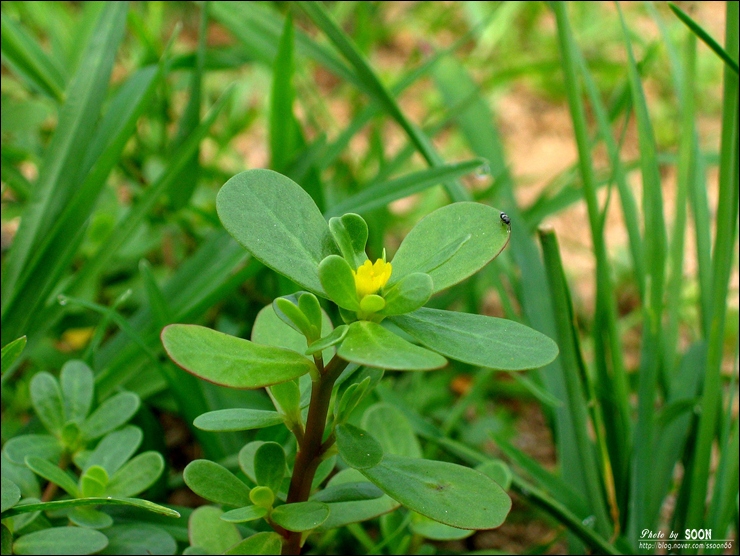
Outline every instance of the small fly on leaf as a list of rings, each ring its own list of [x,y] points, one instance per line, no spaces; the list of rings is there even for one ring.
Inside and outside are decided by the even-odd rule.
[[[501,212],[500,217],[502,221],[503,222],[508,226],[510,226],[510,218],[505,212]]]

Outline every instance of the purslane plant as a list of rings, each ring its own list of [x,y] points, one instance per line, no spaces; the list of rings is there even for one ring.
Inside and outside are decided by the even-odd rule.
[[[369,519],[402,505],[428,519],[459,529],[489,529],[501,525],[510,508],[510,499],[496,481],[484,473],[452,463],[427,460],[386,449],[372,434],[348,422],[351,413],[379,382],[384,370],[427,371],[446,366],[448,358],[476,366],[512,371],[541,367],[554,359],[558,350],[553,340],[519,323],[491,317],[425,308],[430,297],[472,275],[498,255],[508,242],[511,227],[507,215],[486,205],[468,202],[454,203],[434,211],[419,222],[405,238],[392,259],[369,260],[365,252],[369,227],[358,214],[346,214],[326,221],[308,193],[289,178],[269,170],[251,170],[236,175],[223,186],[217,197],[218,215],[228,232],[258,260],[305,289],[278,299],[261,311],[253,326],[251,342],[196,325],[174,324],[163,329],[162,342],[168,354],[180,367],[210,382],[233,388],[266,388],[276,411],[235,408],[206,413],[195,420],[195,426],[205,430],[226,431],[257,429],[282,423],[294,434],[297,446],[295,457],[277,442],[251,442],[239,454],[240,468],[255,485],[252,489],[225,468],[204,459],[190,463],[183,477],[192,490],[209,500],[235,509],[223,513],[217,508],[204,509],[202,518],[237,523],[264,519],[273,530],[243,540],[237,535],[231,539],[253,549],[298,554],[309,533],[326,523],[343,524]],[[336,304],[343,323],[335,327],[320,305],[319,297]],[[337,451],[346,467],[322,490],[322,484],[335,467]],[[379,508],[379,499],[391,502]]]
[[[16,436],[6,443],[2,452],[2,554],[87,554],[103,550],[112,543],[120,549],[120,536],[132,528],[139,534],[150,533],[149,545],[165,546],[175,550],[175,541],[167,532],[148,524],[115,524],[114,518],[102,509],[113,506],[131,507],[171,517],[179,517],[178,511],[135,497],[150,487],[161,475],[165,466],[164,458],[157,451],[148,451],[135,455],[143,440],[142,429],[127,423],[140,407],[140,398],[132,392],[117,393],[93,409],[95,384],[92,370],[81,360],[70,360],[63,366],[59,379],[47,372],[36,373],[30,384],[31,401],[35,414],[49,434],[29,434]],[[17,358],[23,346],[18,349],[3,350],[3,370],[11,364],[5,358]],[[48,482],[42,495],[36,475]],[[79,476],[71,470],[77,467]]]

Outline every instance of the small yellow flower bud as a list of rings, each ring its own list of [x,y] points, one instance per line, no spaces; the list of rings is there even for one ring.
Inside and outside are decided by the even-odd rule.
[[[369,260],[365,261],[362,265],[359,266],[356,272],[353,271],[358,297],[362,300],[365,296],[377,293],[388,281],[391,275],[392,269],[391,264],[382,259],[378,259],[374,264]]]

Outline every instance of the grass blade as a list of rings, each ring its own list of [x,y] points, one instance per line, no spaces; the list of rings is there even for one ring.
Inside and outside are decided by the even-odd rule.
[[[560,350],[560,355],[565,372],[567,395],[567,402],[570,408],[573,421],[575,440],[583,464],[586,495],[590,509],[596,520],[595,528],[605,537],[612,534],[607,506],[603,496],[603,488],[600,477],[599,465],[595,456],[594,447],[589,438],[588,412],[584,395],[585,384],[582,384],[582,378],[585,374],[582,358],[578,344],[578,338],[569,290],[565,279],[557,241],[554,232],[540,229],[539,234],[553,302],[553,309],[558,325],[558,343]],[[596,420],[593,425],[597,430],[600,424]],[[606,477],[607,484],[611,477]],[[606,458],[604,465],[609,464]]]
[[[327,36],[357,72],[358,79],[362,82],[369,93],[402,128],[406,133],[411,141],[430,166],[439,166],[443,162],[424,133],[407,119],[392,96],[381,82],[364,57],[322,5],[316,2],[306,2],[297,4]],[[470,200],[470,195],[459,183],[453,181],[445,183],[445,188],[453,202]]]
[[[453,164],[447,164],[408,174],[391,180],[372,183],[365,187],[358,193],[340,202],[326,211],[325,216],[337,216],[349,212],[364,213],[385,206],[391,202],[425,190],[437,184],[463,176],[485,165],[486,161],[480,158]]]
[[[1,17],[1,23],[0,46],[3,60],[31,85],[31,87],[47,95],[60,104],[64,101],[64,91],[66,84],[66,79],[63,69],[43,51],[36,40],[28,35],[21,26],[16,23],[7,15],[3,13]]]
[[[94,127],[104,100],[118,45],[123,36],[128,5],[125,1],[105,5],[95,31],[87,47],[79,70],[70,84],[66,96],[66,101],[60,110],[58,124],[39,171],[39,178],[33,190],[34,195],[25,212],[4,267],[2,290],[2,300],[3,315],[9,301],[16,293],[16,283],[39,241],[47,233],[76,187],[80,163],[91,141]]]
[[[698,23],[679,7],[672,2],[668,2],[668,6],[681,21],[690,29],[692,33],[698,37],[713,51],[718,55],[729,68],[737,74],[739,70],[737,61],[723,48],[718,44],[710,34],[701,27]]]
[[[728,288],[735,252],[738,211],[738,75],[725,65],[724,76],[722,127],[720,157],[719,190],[715,242],[712,261],[712,287],[710,329],[708,344],[707,368],[704,381],[699,428],[690,479],[690,492],[685,526],[689,528],[700,528],[704,526],[705,500],[708,486],[711,451],[717,428],[717,407],[721,406],[721,388],[720,377],[723,351]],[[738,3],[728,2],[726,6],[726,31],[725,44],[728,52],[738,53]],[[729,493],[715,493],[716,496],[729,496]]]

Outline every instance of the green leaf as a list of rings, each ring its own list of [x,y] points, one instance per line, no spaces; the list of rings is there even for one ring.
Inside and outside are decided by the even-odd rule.
[[[381,498],[370,500],[330,503],[330,513],[329,517],[318,530],[326,531],[352,523],[363,522],[394,510],[399,507],[399,503],[394,500],[384,493]],[[349,468],[341,471],[332,477],[328,484],[327,489],[350,483],[357,483],[365,480],[364,476],[357,470]]]
[[[425,308],[421,308],[413,313],[391,317],[391,321],[424,345],[454,359],[477,366],[514,371],[541,367],[553,361],[558,353],[558,347],[553,340],[541,333],[526,326],[510,320],[472,314]]]
[[[250,490],[250,500],[254,505],[268,509],[272,508],[275,501],[275,494],[271,488],[264,486],[256,486]]]
[[[300,532],[312,530],[319,526],[328,518],[330,511],[329,506],[321,502],[312,501],[302,502],[282,505],[274,509],[271,515],[271,519],[276,523],[289,531]]]
[[[21,498],[21,492],[17,485],[9,479],[2,477],[1,480],[1,500],[2,500],[0,512],[4,512],[8,509],[12,508]]]
[[[181,516],[178,511],[144,500],[133,498],[123,498],[107,496],[103,497],[81,498],[50,502],[46,502],[19,504],[10,509],[3,518],[38,511],[47,511],[51,512],[63,509],[81,506],[116,505],[129,506],[135,507],[165,516],[177,518]]]
[[[309,292],[306,292],[298,294],[298,307],[308,320],[311,325],[320,335],[323,325],[324,314],[322,310],[319,302],[315,295]]]
[[[234,408],[209,412],[197,417],[194,422],[194,426],[202,430],[220,432],[249,430],[263,428],[282,423],[283,419],[279,413],[272,411],[249,409]]]
[[[312,330],[311,323],[303,312],[298,308],[297,303],[293,303],[289,298],[278,297],[273,302],[273,309],[278,317],[292,328],[307,338],[314,338],[319,334],[319,329]]]
[[[14,340],[2,348],[0,356],[1,363],[0,366],[0,374],[4,375],[5,373],[24,350],[27,341],[26,336],[22,336]]]
[[[257,450],[265,441],[257,440],[248,443],[239,451],[238,458],[239,466],[243,473],[252,481],[256,484],[256,476],[254,468],[254,456]]]
[[[372,467],[378,464],[383,459],[383,450],[381,446],[374,437],[365,431],[349,423],[345,423],[336,427],[335,432],[337,440],[337,445],[340,454],[344,460],[350,467],[358,469],[364,469]]]
[[[412,312],[426,304],[435,289],[431,277],[427,274],[415,272],[407,275],[400,280],[384,292],[384,296],[386,303],[385,308],[380,311],[380,314],[385,316],[398,315]]]
[[[105,548],[108,543],[107,537],[101,532],[91,529],[76,527],[55,527],[30,533],[19,538],[13,543],[13,553],[21,555],[80,555],[93,554]]]
[[[73,497],[80,497],[80,492],[76,480],[72,478],[69,473],[61,469],[61,468],[45,459],[35,456],[27,456],[25,459],[26,466],[34,472],[48,481],[55,483]]]
[[[261,532],[250,536],[223,553],[227,555],[272,555],[280,553],[282,546],[282,539],[277,533],[271,532]]]
[[[219,385],[235,388],[258,388],[287,381],[298,377],[314,369],[313,363],[302,355],[291,350],[270,346],[261,345],[200,326],[175,324],[166,327],[162,333],[162,341],[165,349],[174,362],[187,371],[199,377]]]
[[[281,415],[285,415],[291,422],[299,422],[301,419],[301,393],[297,380],[286,381],[286,382],[268,387],[267,390],[268,394],[272,400],[275,407]]]
[[[135,394],[131,392],[121,392],[104,401],[87,419],[81,426],[82,432],[85,438],[92,440],[100,437],[126,423],[137,412],[140,405],[140,398]]]
[[[62,453],[62,447],[59,441],[54,437],[47,435],[21,435],[10,439],[3,447],[3,453],[15,464],[25,465],[25,456],[37,456],[44,459],[54,461],[58,461]]]
[[[85,470],[89,467],[96,465],[105,469],[109,476],[113,476],[129,459],[137,450],[142,441],[143,434],[140,428],[129,425],[119,430],[107,434],[98,444],[95,449],[91,452],[84,465]]]
[[[100,554],[110,555],[119,554],[146,554],[169,555],[175,554],[177,550],[177,544],[174,538],[164,529],[145,523],[132,523],[134,524],[115,525],[106,529],[105,533],[110,543]]]
[[[92,371],[83,361],[74,360],[66,362],[62,369],[60,375],[61,388],[64,406],[64,412],[66,420],[81,424],[87,416],[92,405],[94,393],[94,376]]]
[[[512,480],[512,473],[508,465],[504,462],[500,460],[490,460],[476,467],[476,470],[491,478],[505,490],[510,488]]]
[[[188,526],[189,539],[191,546],[203,548],[210,554],[222,554],[241,540],[241,536],[235,525],[221,520],[220,516],[225,512],[213,506],[202,506],[195,509],[190,516]]]
[[[34,376],[30,385],[31,402],[37,415],[47,430],[55,435],[60,435],[63,424],[65,423],[61,393],[58,381],[48,372],[42,371]]]
[[[368,258],[365,251],[369,232],[367,224],[363,218],[357,214],[349,213],[339,217],[334,217],[330,218],[328,224],[333,237],[341,252],[343,257],[349,263],[352,268],[357,268],[365,262]]]
[[[110,527],[113,523],[113,518],[109,515],[98,510],[92,507],[81,506],[79,507],[72,508],[68,515],[69,520],[76,525],[83,527],[94,529],[102,529]]]
[[[305,351],[306,355],[312,355],[320,351],[326,350],[339,343],[344,339],[348,331],[348,327],[345,325],[341,325],[336,328],[328,335],[311,343]]]
[[[284,322],[275,312],[273,305],[268,305],[259,312],[252,328],[251,340],[258,344],[280,347],[303,353],[307,348],[307,342],[306,337]],[[322,309],[322,337],[330,334],[333,327],[328,315]],[[325,365],[333,356],[335,351],[329,348],[322,353]],[[311,360],[314,358],[306,356]]]
[[[383,491],[371,483],[362,481],[364,482],[357,482],[337,484],[328,487],[318,492],[310,499],[326,503],[334,503],[355,501],[372,500],[377,499],[384,495]]]
[[[250,489],[232,473],[224,467],[208,460],[195,460],[186,467],[183,473],[183,478],[188,487],[200,496],[215,503],[241,507],[251,505],[249,495]]]
[[[56,59],[47,55],[38,42],[10,17],[3,12],[1,19],[2,23],[1,44],[3,60],[6,63],[35,89],[47,95],[55,101],[61,103],[64,99],[64,92],[66,78],[63,69],[59,67]]]
[[[336,406],[334,411],[336,424],[340,424],[348,420],[352,412],[357,406],[363,398],[367,392],[371,382],[371,377],[367,376],[360,382],[354,383],[348,386],[341,396],[337,396]]]
[[[109,477],[105,469],[96,465],[88,467],[81,477],[80,481],[82,497],[102,497],[106,492],[109,481]]]
[[[365,214],[374,209],[386,206],[393,201],[421,192],[432,187],[468,174],[485,165],[486,161],[480,158],[453,164],[441,164],[437,166],[416,172],[409,173],[393,179],[373,182],[368,184],[356,194],[350,196],[328,210],[327,215],[340,214],[347,211],[353,211]]]
[[[380,444],[384,453],[415,458],[422,458],[422,451],[420,445],[411,425],[405,415],[397,408],[387,403],[377,403],[365,411],[362,420],[362,426],[365,430],[373,431],[373,436]]]
[[[268,512],[268,509],[260,506],[252,505],[229,511],[221,515],[220,519],[232,523],[243,523],[253,521],[266,516]]]
[[[338,305],[343,308],[352,311],[358,311],[360,307],[355,282],[353,270],[348,263],[343,257],[336,255],[330,255],[319,263],[318,272],[319,278],[327,296]]]
[[[465,279],[479,270],[499,254],[509,241],[509,228],[500,219],[500,211],[486,205],[469,202],[452,203],[425,216],[406,236],[392,260],[393,271],[389,281],[389,287],[407,275],[416,272],[429,274],[433,280],[434,292],[443,290]]]
[[[440,368],[446,365],[447,360],[438,354],[410,343],[375,323],[367,321],[358,321],[349,325],[348,333],[337,352],[340,357],[348,361],[362,365],[394,370],[430,370]]]
[[[474,534],[475,530],[467,530],[449,526],[430,519],[420,514],[414,512],[410,526],[411,531],[416,534],[429,539],[439,541],[443,541],[458,540],[466,538]]]
[[[684,11],[672,2],[668,2],[668,6],[682,22],[714,52],[715,52],[731,70],[738,74],[739,70],[738,63],[715,39]]]
[[[217,199],[217,210],[222,223],[229,233],[254,256],[270,268],[292,280],[304,288],[325,297],[318,275],[318,265],[326,256],[339,253],[326,222],[308,193],[287,177],[269,170],[250,170],[233,176],[219,191]]]
[[[278,50],[274,60],[272,88],[270,99],[269,137],[271,160],[271,167],[278,171],[285,171],[294,154],[297,144],[295,117],[293,113],[293,103],[295,94],[292,79],[294,71],[293,56],[293,27],[291,14],[288,12],[278,44]]]
[[[124,34],[128,2],[104,4],[90,40],[86,45],[77,71],[65,92],[66,100],[60,111],[55,132],[45,152],[39,171],[39,177],[34,187],[32,202],[28,203],[3,269],[2,294],[3,324],[5,325],[5,312],[14,297],[23,294],[15,288],[19,277],[44,235],[52,226],[63,209],[64,204],[78,185],[80,163],[91,143],[102,105],[105,100],[118,46]]]
[[[122,497],[130,497],[136,495],[150,487],[157,479],[161,474],[164,469],[165,464],[164,459],[160,453],[153,451],[149,451],[138,455],[131,460],[117,471],[110,479],[107,490],[107,494]]]
[[[286,470],[286,457],[282,446],[275,442],[265,442],[255,451],[254,462],[255,477],[258,485],[268,487],[275,493],[279,492]]]
[[[504,491],[490,478],[472,469],[451,463],[404,457],[386,454],[381,462],[377,465],[360,470],[367,478],[390,496],[408,508],[439,522],[463,529],[488,529],[498,527],[503,522],[511,507],[511,501]]]

